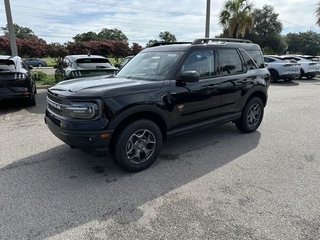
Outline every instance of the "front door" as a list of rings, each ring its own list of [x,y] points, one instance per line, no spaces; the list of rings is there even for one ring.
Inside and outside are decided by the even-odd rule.
[[[200,76],[200,82],[194,82],[182,83],[179,81],[171,80],[170,95],[173,119],[172,120],[174,127],[178,127],[206,119],[208,119],[219,115],[220,95],[220,79],[216,70],[216,58],[214,50],[196,50],[189,54],[181,66],[181,70],[180,72],[193,70],[198,72]]]

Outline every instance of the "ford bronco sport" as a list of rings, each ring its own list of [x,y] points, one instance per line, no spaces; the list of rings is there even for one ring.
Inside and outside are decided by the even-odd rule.
[[[140,171],[149,167],[155,162],[160,153],[164,140],[178,135],[229,122],[233,122],[240,131],[247,133],[255,131],[262,121],[268,97],[267,93],[270,82],[270,74],[264,65],[262,53],[259,46],[247,40],[233,39],[206,39],[197,39],[190,43],[159,43],[154,46],[145,49],[137,55],[115,76],[101,76],[63,81],[47,90],[47,106],[45,116],[45,122],[53,134],[67,144],[73,147],[96,154],[105,154],[109,149],[113,159],[118,166],[127,171]]]

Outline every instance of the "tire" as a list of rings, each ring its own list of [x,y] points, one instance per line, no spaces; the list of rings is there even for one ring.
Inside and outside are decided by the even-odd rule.
[[[298,79],[302,79],[304,75],[304,70],[302,69],[300,69],[300,75]]]
[[[264,113],[264,107],[263,103],[261,99],[257,97],[254,97],[248,101],[245,106],[242,112],[240,119],[236,121],[236,127],[241,131],[246,133],[250,133],[255,131],[260,125],[262,121]]]
[[[277,82],[279,78],[279,74],[276,72],[278,71],[272,70],[269,71],[271,76],[271,81],[273,82]]]
[[[36,65],[39,67],[43,67],[43,64],[40,63]]]
[[[113,159],[116,164],[121,168],[127,171],[132,172],[136,172],[141,171],[151,166],[155,162],[159,155],[162,147],[162,134],[159,128],[155,123],[147,119],[143,119],[132,122],[122,129],[115,137],[110,148],[110,152]]]
[[[307,80],[308,79],[310,80],[314,78],[314,76],[307,76]]]
[[[36,106],[36,99],[35,94],[36,93],[32,92],[27,102],[28,105],[31,106]]]
[[[291,78],[287,78],[289,79],[284,79],[285,82],[290,82],[294,79]]]

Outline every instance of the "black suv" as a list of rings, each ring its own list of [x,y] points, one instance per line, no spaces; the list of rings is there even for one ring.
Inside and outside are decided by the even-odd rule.
[[[63,81],[47,90],[47,107],[45,117],[45,121],[53,134],[69,145],[94,154],[102,154],[109,150],[116,164],[127,171],[139,171],[147,168],[152,165],[160,154],[163,140],[182,134],[233,121],[238,129],[247,133],[255,131],[261,123],[268,97],[267,92],[270,82],[270,74],[264,66],[263,56],[259,46],[249,41],[234,39],[197,39],[191,43],[159,43],[155,46],[147,48],[134,57],[116,76],[104,76]]]

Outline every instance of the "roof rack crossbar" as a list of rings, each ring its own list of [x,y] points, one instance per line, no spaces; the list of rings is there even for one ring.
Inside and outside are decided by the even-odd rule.
[[[230,42],[247,43],[252,43],[252,41],[251,40],[243,39],[227,38],[202,38],[198,39],[195,39],[192,43],[192,45],[199,44],[207,43],[212,42]]]

